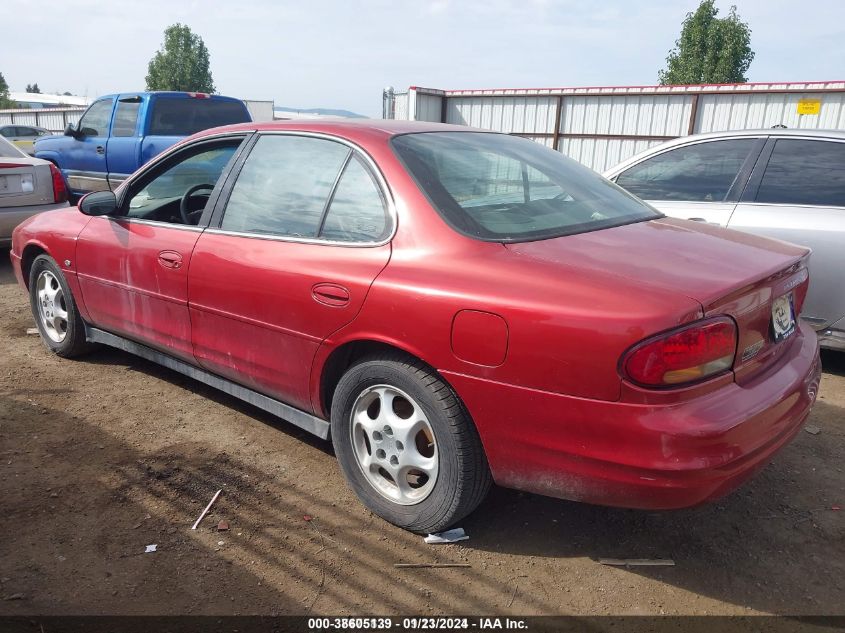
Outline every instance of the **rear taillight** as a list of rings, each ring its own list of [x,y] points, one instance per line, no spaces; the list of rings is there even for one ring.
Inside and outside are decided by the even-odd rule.
[[[793,296],[794,300],[793,304],[794,308],[794,312],[796,317],[801,313],[806,297],[809,286],[809,271],[805,267],[802,271],[802,277],[800,277],[801,281],[795,288]]]
[[[68,191],[61,173],[57,167],[52,163],[49,164],[51,172],[54,196],[54,203],[64,202],[68,200]]]
[[[650,387],[669,387],[699,381],[729,370],[733,366],[737,344],[737,329],[734,321],[726,316],[698,322],[644,341],[633,347],[623,358],[621,366],[626,377],[637,384]]]

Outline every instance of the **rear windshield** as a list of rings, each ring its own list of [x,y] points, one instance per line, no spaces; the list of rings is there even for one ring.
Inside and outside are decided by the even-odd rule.
[[[244,104],[238,101],[218,100],[203,98],[160,98],[155,99],[152,113],[152,117],[149,134],[154,135],[170,136],[191,135],[197,132],[214,127],[250,121]]]
[[[466,132],[432,132],[402,135],[392,138],[393,148],[439,213],[457,231],[479,240],[508,242],[527,241],[586,232],[661,217],[653,208],[587,168],[555,151],[529,140],[501,134]]]
[[[15,158],[28,157],[25,153],[3,137],[0,137],[0,158]]]

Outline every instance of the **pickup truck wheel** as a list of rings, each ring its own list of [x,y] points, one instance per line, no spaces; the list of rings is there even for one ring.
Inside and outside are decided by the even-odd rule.
[[[54,260],[46,255],[39,255],[33,262],[30,272],[29,281],[30,298],[32,311],[43,342],[51,351],[60,356],[70,358],[90,351],[94,346],[86,341],[84,324],[78,312],[73,297],[61,270]]]
[[[491,476],[482,445],[475,426],[455,393],[433,370],[416,359],[397,353],[369,357],[351,367],[339,381],[332,403],[331,426],[333,444],[345,477],[365,506],[389,522],[417,533],[440,532],[471,513],[483,499],[491,485]]]

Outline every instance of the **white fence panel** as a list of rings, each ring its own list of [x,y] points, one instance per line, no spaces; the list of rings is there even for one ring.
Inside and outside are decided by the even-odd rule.
[[[845,92],[832,92],[828,94],[813,93],[809,94],[780,92],[758,94],[700,95],[695,132],[711,132],[750,129],[766,129],[776,125],[783,125],[792,129],[845,129]],[[797,111],[798,101],[802,99],[818,99],[821,103],[819,115],[799,115]]]
[[[416,101],[416,113],[415,120],[419,121],[440,122],[442,114],[442,101],[443,97],[437,95],[417,94]]]
[[[596,171],[601,172],[638,153],[655,145],[660,144],[661,140],[641,140],[612,138],[561,137],[559,150],[565,155]]]
[[[555,115],[558,99],[554,97],[449,97],[447,103],[446,123],[449,123],[516,134],[542,134],[553,133],[555,126]]]
[[[766,129],[780,124],[795,129],[845,129],[845,82],[671,86],[640,86],[540,89],[457,90],[447,91],[413,87],[407,95],[396,94],[392,119],[440,121],[445,109],[446,122],[524,136],[568,155],[596,170],[602,171],[633,155],[665,140],[693,133],[747,129]],[[818,114],[798,115],[799,99],[820,101]]]
[[[78,107],[70,108],[16,109],[0,110],[0,125],[13,124],[26,125],[42,127],[56,133],[63,132],[68,123],[77,123],[85,109]]]

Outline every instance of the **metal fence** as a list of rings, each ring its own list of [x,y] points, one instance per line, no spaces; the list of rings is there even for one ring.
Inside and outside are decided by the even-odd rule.
[[[845,129],[845,81],[793,83],[754,83],[719,85],[600,87],[543,89],[445,90],[412,87],[405,93],[391,92],[391,108],[385,107],[385,118],[445,122],[504,132],[529,138],[561,152],[598,171],[602,171],[651,146],[676,137],[702,132],[770,128],[774,126],[803,129]]]
[[[56,133],[60,133],[64,131],[68,123],[77,123],[86,107],[65,107],[59,108],[17,109],[0,109],[0,125],[14,124],[41,127]]]

